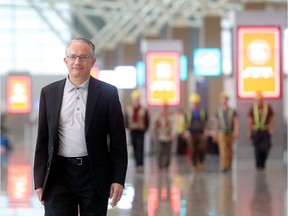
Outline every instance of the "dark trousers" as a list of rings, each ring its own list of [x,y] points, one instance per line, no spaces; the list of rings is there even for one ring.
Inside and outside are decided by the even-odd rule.
[[[143,166],[144,164],[144,158],[143,160],[144,154],[144,131],[136,130],[131,130],[130,134],[131,138],[131,142],[133,147],[134,156],[135,160],[135,163],[137,167],[139,166]]]
[[[206,153],[206,143],[204,135],[199,133],[200,134],[198,134],[194,133],[196,134],[191,134],[190,143],[190,154],[193,165],[194,166],[196,166],[200,164],[203,164],[205,159]]]
[[[256,169],[257,168],[264,169],[266,164],[266,161],[268,157],[271,146],[271,140],[270,135],[268,131],[257,131],[259,132],[254,132],[252,136],[252,140],[254,148],[255,160]]]
[[[88,162],[84,163],[84,165],[77,165],[66,163],[59,159],[58,158],[56,168],[53,172],[53,176],[50,180],[47,186],[47,193],[45,201],[45,216],[78,216],[78,205],[79,207],[81,216],[107,216],[108,198],[109,197],[101,196],[96,192],[95,183],[92,177],[90,166]]]
[[[157,158],[158,166],[160,169],[167,168],[170,166],[171,152],[172,141],[158,141],[157,146]]]
[[[185,155],[187,148],[187,143],[183,136],[183,134],[177,134],[177,155]]]

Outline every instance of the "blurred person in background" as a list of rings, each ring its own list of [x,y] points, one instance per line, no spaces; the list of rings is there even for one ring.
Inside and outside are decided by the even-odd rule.
[[[1,186],[0,188],[3,188],[7,186],[7,172],[9,155],[12,149],[11,140],[10,142],[9,133],[9,117],[5,113],[1,114],[1,122],[0,141],[0,161],[1,169],[0,173],[1,179]]]
[[[251,107],[248,114],[248,136],[251,140],[254,148],[255,160],[255,165],[257,170],[261,171],[265,169],[266,165],[266,161],[268,157],[271,146],[271,138],[273,134],[274,130],[274,113],[272,108],[270,104],[264,100],[263,96],[261,91],[257,91],[255,97],[255,101]]]
[[[40,100],[38,130],[35,153],[34,166],[34,178],[35,188],[39,199],[44,206],[46,216],[65,215],[74,216],[78,215],[78,206],[81,215],[106,216],[109,198],[111,198],[111,206],[115,207],[122,195],[127,171],[127,148],[124,118],[116,87],[96,79],[90,76],[90,71],[96,61],[94,54],[96,48],[92,42],[84,38],[72,39],[67,45],[64,60],[68,70],[68,76],[64,79],[50,84],[41,89]]]
[[[1,134],[0,141],[0,157],[1,169],[3,172],[2,168],[5,169],[7,168],[8,164],[8,156],[10,152],[12,149],[12,147],[9,136],[9,122],[7,114],[1,114],[1,127],[0,136]]]
[[[187,151],[187,142],[185,138],[185,112],[183,108],[184,107],[178,107],[178,108],[174,115],[174,123],[176,138],[176,154],[179,155],[185,155]]]
[[[214,126],[215,134],[215,139],[218,143],[219,149],[220,163],[220,167],[223,172],[227,172],[231,170],[232,163],[233,157],[233,145],[234,139],[238,138],[239,128],[239,124],[238,115],[235,109],[231,108],[228,103],[229,97],[227,93],[223,91],[219,94],[220,101],[220,105],[216,112],[216,118]]]
[[[132,91],[131,96],[132,104],[127,107],[125,114],[125,122],[126,128],[128,132],[130,135],[130,140],[132,144],[135,162],[137,172],[143,173],[144,169],[144,142],[145,134],[149,127],[149,116],[148,109],[141,104],[141,95],[139,90],[136,89]]]
[[[208,113],[204,108],[200,107],[200,103],[201,99],[200,95],[196,93],[192,93],[189,99],[191,103],[191,107],[186,113],[186,128],[189,133],[188,140],[189,140],[190,150],[190,155],[192,162],[192,171],[196,171],[198,169],[202,169],[204,168],[204,164],[206,152],[207,143],[206,140],[208,134],[209,128],[209,122]]]
[[[164,101],[160,111],[156,113],[153,126],[153,135],[156,145],[156,151],[158,167],[161,170],[165,169],[167,170],[169,168],[171,159],[171,153],[172,143],[174,138],[173,133],[173,120],[172,116],[169,112],[169,107],[166,101]]]

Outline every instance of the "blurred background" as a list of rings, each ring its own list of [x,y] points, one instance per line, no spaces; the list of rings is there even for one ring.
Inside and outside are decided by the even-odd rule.
[[[183,215],[276,216],[287,215],[287,95],[288,53],[287,0],[281,0],[153,0],[2,0],[0,6],[0,39],[1,115],[1,178],[0,209],[1,215],[43,215],[44,211],[35,194],[32,178],[33,159],[37,129],[39,96],[41,88],[52,82],[67,77],[67,72],[64,62],[66,42],[75,37],[85,37],[95,44],[97,61],[90,74],[96,78],[115,85],[118,89],[123,111],[131,102],[131,92],[137,88],[141,93],[141,103],[148,107],[152,122],[155,114],[165,99],[171,113],[175,113],[178,108],[189,109],[189,96],[196,91],[201,97],[201,106],[207,108],[212,126],[219,101],[219,93],[225,91],[229,96],[229,104],[238,111],[240,123],[239,137],[234,144],[233,171],[223,176],[218,167],[219,159],[217,144],[209,142],[205,170],[199,173],[191,173],[191,162],[187,154],[181,155],[176,154],[177,142],[173,142],[171,167],[168,173],[158,172],[155,160],[155,151],[150,128],[145,138],[145,171],[141,175],[135,171],[132,149],[128,138],[129,162],[126,187],[122,200],[117,207],[108,211],[108,215],[130,216],[155,215]],[[255,93],[261,89],[263,96],[272,106],[275,114],[275,131],[272,141],[272,147],[265,172],[259,174],[254,167],[253,150],[247,136],[247,115]]]

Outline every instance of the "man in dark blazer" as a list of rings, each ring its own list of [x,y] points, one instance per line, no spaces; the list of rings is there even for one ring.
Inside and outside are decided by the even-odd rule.
[[[94,54],[95,48],[92,42],[83,38],[78,38],[70,41],[67,46],[64,60],[69,72],[67,78],[48,85],[41,90],[39,113],[38,133],[35,152],[34,167],[34,174],[35,188],[39,199],[45,208],[45,215],[74,216],[78,215],[78,206],[81,215],[103,216],[107,214],[108,201],[111,197],[111,206],[115,206],[122,196],[127,168],[127,151],[125,129],[121,105],[116,87],[98,80],[90,76],[90,71],[96,61]]]

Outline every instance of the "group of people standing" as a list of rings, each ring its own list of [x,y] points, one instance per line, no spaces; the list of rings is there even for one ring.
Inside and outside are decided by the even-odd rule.
[[[192,93],[189,98],[190,105],[187,111],[180,106],[173,115],[169,110],[169,105],[164,101],[158,112],[153,115],[153,120],[151,124],[148,109],[140,104],[141,95],[138,90],[134,90],[131,95],[132,97],[132,105],[128,107],[125,115],[126,123],[126,128],[129,130],[132,143],[137,171],[143,172],[144,139],[145,133],[151,125],[151,134],[153,143],[157,143],[155,147],[158,165],[159,169],[165,169],[169,168],[173,141],[176,141],[176,154],[189,155],[192,166],[192,171],[202,170],[205,165],[205,158],[207,151],[207,144],[208,137],[212,138],[213,142],[217,144],[219,153],[219,164],[220,170],[224,173],[231,171],[233,158],[233,144],[239,133],[239,117],[236,109],[230,107],[228,94],[224,91],[219,94],[219,106],[214,114],[215,118],[212,125],[209,119],[209,115],[206,109],[200,106],[201,99],[200,95],[196,93]],[[255,155],[255,165],[258,170],[265,170],[265,165],[271,145],[271,136],[273,133],[274,121],[272,108],[266,101],[265,103],[261,92],[257,92],[255,98],[255,102],[250,109],[248,115],[248,136],[252,143]]]

